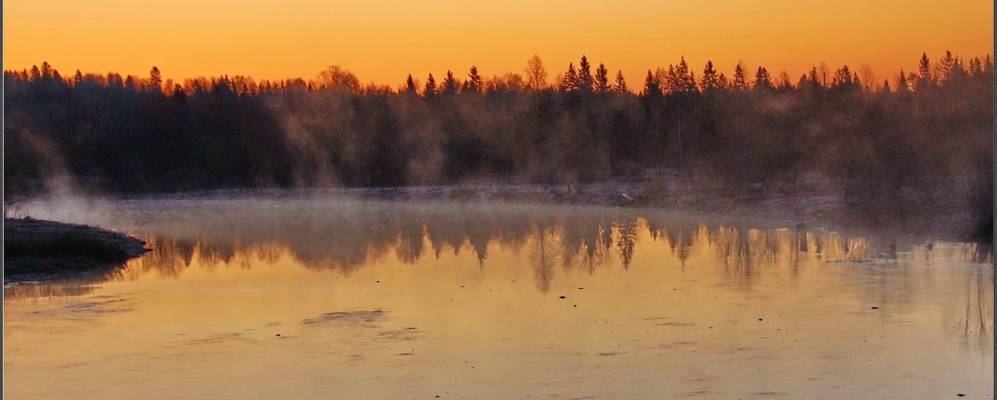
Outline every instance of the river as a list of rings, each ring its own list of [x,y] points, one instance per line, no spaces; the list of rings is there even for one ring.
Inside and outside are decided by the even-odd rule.
[[[651,210],[511,203],[366,201],[302,194],[152,198],[28,203],[24,215],[104,226],[143,238],[153,250],[111,274],[63,281],[12,284],[4,287],[4,396],[11,399],[203,398],[496,399],[790,398],[865,399],[993,398],[993,270],[991,254],[977,244],[941,242],[888,233],[853,235],[802,226],[754,225]]]

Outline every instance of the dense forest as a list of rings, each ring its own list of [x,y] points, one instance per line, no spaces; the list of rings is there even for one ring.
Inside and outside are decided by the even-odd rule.
[[[524,73],[485,77],[473,66],[464,77],[451,72],[419,80],[410,75],[398,88],[362,83],[353,73],[334,65],[311,80],[258,81],[238,75],[165,82],[155,66],[147,77],[89,74],[63,75],[48,64],[4,73],[6,197],[42,193],[70,183],[77,190],[108,193],[145,193],[227,188],[421,185],[472,182],[581,184],[609,180],[652,181],[667,174],[721,182],[734,193],[750,189],[770,194],[839,189],[848,203],[866,210],[906,212],[948,205],[954,198],[982,222],[992,215],[993,62],[990,57],[963,59],[948,52],[933,62],[922,54],[918,69],[880,81],[867,69],[815,67],[797,79],[738,64],[728,76],[709,62],[699,71],[684,61],[651,70],[634,82],[583,57],[552,78],[537,55],[528,60]]]

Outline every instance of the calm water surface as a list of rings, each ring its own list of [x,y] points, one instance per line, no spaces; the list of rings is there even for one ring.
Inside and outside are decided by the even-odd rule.
[[[9,285],[4,288],[4,396],[13,399],[233,399],[256,398],[444,399],[799,398],[853,399],[972,398],[993,398],[993,273],[990,256],[973,244],[931,242],[891,236],[858,237],[797,227],[783,229],[704,220],[650,210],[520,205],[367,202],[304,196],[259,196],[234,199],[194,198],[27,204],[24,214],[101,225],[142,236],[153,250],[112,275],[60,282]]]

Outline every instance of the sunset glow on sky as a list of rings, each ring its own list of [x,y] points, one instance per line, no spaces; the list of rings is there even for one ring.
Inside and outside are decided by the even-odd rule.
[[[50,0],[11,0],[4,2],[4,69],[23,69],[46,60],[60,71],[115,72],[146,76],[151,66],[158,66],[166,78],[243,74],[260,79],[311,78],[327,65],[339,64],[355,72],[362,81],[398,85],[409,72],[421,79],[431,72],[438,76],[450,68],[462,76],[473,63],[487,76],[509,72],[522,72],[530,55],[539,54],[544,60],[551,79],[584,52],[595,65],[603,61],[611,71],[621,70],[632,84],[638,84],[647,69],[672,64],[684,55],[698,75],[708,58],[728,75],[740,58],[751,68],[763,64],[776,76],[785,70],[795,79],[812,65],[825,61],[833,68],[845,63],[857,70],[865,63],[875,71],[879,80],[894,77],[899,69],[913,70],[922,51],[935,59],[947,49],[963,57],[980,56],[993,52],[993,2],[984,0],[942,2],[921,0],[841,1],[777,0],[767,1],[719,0],[706,2],[672,1],[475,1],[436,0],[420,2],[397,0],[318,1],[314,0],[250,1],[225,0],[148,2],[117,0],[78,2]]]

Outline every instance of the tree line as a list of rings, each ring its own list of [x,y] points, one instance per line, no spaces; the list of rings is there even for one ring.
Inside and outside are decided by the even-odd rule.
[[[748,190],[785,193],[809,190],[816,184],[841,189],[849,202],[871,209],[938,206],[955,193],[971,202],[985,203],[984,187],[992,183],[993,62],[989,56],[964,59],[948,52],[934,61],[923,53],[917,70],[879,81],[865,68],[815,66],[797,79],[738,63],[729,76],[708,61],[701,71],[681,59],[676,64],[648,70],[637,85],[630,85],[621,72],[612,73],[604,64],[594,65],[584,56],[552,78],[538,55],[529,59],[523,72],[486,77],[473,65],[463,77],[450,71],[421,80],[409,75],[399,87],[361,83],[354,73],[333,65],[309,80],[257,81],[245,75],[166,81],[157,67],[146,77],[76,73],[66,77],[46,63],[27,70],[5,71],[5,195],[46,192],[67,181],[84,190],[117,193],[142,193],[224,188],[347,186],[358,187],[457,183],[466,181],[580,183],[602,180],[653,180],[666,174],[708,178],[738,193]]]

